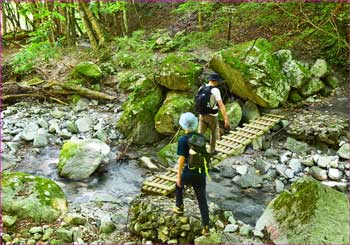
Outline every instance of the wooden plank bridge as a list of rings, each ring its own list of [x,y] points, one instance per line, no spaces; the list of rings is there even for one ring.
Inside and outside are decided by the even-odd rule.
[[[221,136],[221,140],[216,142],[216,148],[217,154],[213,156],[212,165],[217,165],[219,162],[228,157],[238,155],[243,153],[247,145],[251,144],[254,140],[261,136],[265,134],[276,124],[280,122],[285,116],[274,114],[266,114],[248,123],[243,124],[243,127],[239,127],[225,135]],[[157,174],[151,177],[144,182],[142,187],[142,191],[151,193],[155,194],[168,195],[175,190],[175,184],[176,180],[177,170],[175,169],[168,168],[166,172],[161,174]]]

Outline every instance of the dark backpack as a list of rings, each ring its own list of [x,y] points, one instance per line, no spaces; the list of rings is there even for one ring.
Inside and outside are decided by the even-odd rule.
[[[199,90],[195,98],[195,109],[196,113],[203,115],[211,114],[215,114],[219,111],[216,109],[212,109],[211,105],[210,104],[211,91],[213,87],[214,86],[209,86],[203,85]]]
[[[189,149],[189,154],[188,167],[191,169],[200,169],[207,172],[207,170],[210,165],[210,156],[206,149],[206,140],[204,134],[194,133],[188,140]]]

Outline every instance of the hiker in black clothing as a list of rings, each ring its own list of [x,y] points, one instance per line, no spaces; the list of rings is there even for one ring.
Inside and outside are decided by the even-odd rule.
[[[197,169],[193,169],[193,170],[189,168],[189,160],[190,148],[188,142],[192,135],[194,135],[198,125],[198,120],[193,113],[188,112],[181,115],[179,122],[180,126],[185,130],[186,134],[179,139],[178,143],[177,154],[179,155],[178,162],[178,171],[176,183],[176,206],[173,211],[179,214],[184,214],[183,195],[184,184],[190,184],[194,189],[198,202],[202,219],[202,223],[203,227],[202,234],[207,236],[209,233],[209,214],[207,201],[206,196],[206,172],[203,168],[202,172]]]

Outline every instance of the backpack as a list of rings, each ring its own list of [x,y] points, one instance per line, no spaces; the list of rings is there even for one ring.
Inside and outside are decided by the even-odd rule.
[[[195,97],[195,112],[202,115],[213,114],[215,114],[219,111],[216,109],[212,109],[211,104],[210,106],[211,91],[213,87],[214,86],[207,86],[203,85],[199,90],[196,96]]]
[[[188,139],[189,151],[189,156],[188,165],[189,169],[195,169],[204,170],[207,174],[208,170],[208,166],[210,165],[210,156],[206,149],[206,140],[204,134],[195,133]]]

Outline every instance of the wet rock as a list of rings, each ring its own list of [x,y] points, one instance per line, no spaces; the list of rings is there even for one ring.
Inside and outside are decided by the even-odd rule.
[[[246,101],[242,108],[242,121],[248,123],[261,116],[260,115],[259,109],[256,104],[253,103],[249,101]]]
[[[330,179],[339,181],[342,177],[342,172],[337,169],[333,168],[330,168],[328,171],[328,175]]]
[[[314,166],[310,168],[310,172],[313,177],[317,179],[322,181],[323,180],[327,180],[327,171],[316,166]]]
[[[48,145],[47,133],[45,129],[40,128],[37,132],[34,137],[33,146],[36,147],[44,147]]]
[[[310,149],[307,143],[304,143],[296,140],[290,137],[288,137],[284,145],[285,148],[299,155],[306,155],[309,151],[310,153]]]
[[[169,135],[175,134],[177,130],[178,126],[178,122],[181,114],[185,112],[189,111],[193,108],[194,104],[193,96],[185,92],[169,91],[167,94],[166,98],[154,118],[156,131],[162,134]]]
[[[338,156],[344,159],[348,159],[349,161],[350,157],[350,144],[348,143],[346,143],[342,145],[337,152]]]
[[[10,227],[14,225],[17,219],[17,217],[15,216],[3,215],[2,218],[3,225],[6,227]]]
[[[59,158],[59,162],[57,166],[59,171],[60,176],[75,180],[79,180],[88,178],[98,167],[102,162],[103,159],[107,156],[110,151],[110,147],[101,141],[94,139],[88,140],[71,140],[66,142],[63,146],[60,153]]]
[[[305,243],[309,244],[328,243],[340,243],[345,244],[350,242],[347,234],[348,228],[348,223],[347,218],[349,214],[348,203],[346,195],[323,185],[314,179],[307,177],[300,180],[292,184],[290,191],[286,191],[282,193],[269,203],[263,214],[258,220],[256,226],[256,230],[262,230],[266,228],[269,234],[269,238],[276,244],[292,244]]]
[[[21,138],[26,141],[32,141],[37,133],[37,132],[39,129],[38,125],[35,123],[31,123],[25,127],[21,134]]]
[[[170,54],[164,58],[160,65],[160,71],[156,77],[156,81],[161,85],[171,90],[178,90],[187,91],[195,87],[199,76],[202,72],[202,67],[199,65],[191,61],[193,58],[192,56],[185,54],[178,53],[176,54]]]
[[[58,228],[55,233],[55,234],[57,238],[58,239],[63,242],[68,243],[74,242],[73,241],[73,235],[72,231],[62,228]]]
[[[82,133],[87,132],[89,131],[91,127],[93,122],[92,121],[90,118],[85,117],[83,118],[79,118],[79,119],[75,121],[75,123],[77,127],[78,131]]]
[[[210,68],[219,73],[225,80],[231,92],[232,93],[244,100],[248,100],[260,106],[274,108],[286,101],[290,90],[290,87],[286,78],[282,71],[278,60],[273,56],[271,44],[265,39],[259,39],[254,41],[238,44],[231,48],[219,51],[214,55],[210,61]],[[247,56],[247,50],[250,50],[249,54]]]
[[[3,172],[2,179],[2,206],[4,214],[15,214],[19,220],[26,219],[30,219],[36,222],[50,222],[54,221],[63,213],[67,211],[67,206],[65,196],[60,187],[52,180],[19,172]]]
[[[140,158],[141,163],[147,168],[151,170],[158,170],[159,168],[153,163],[149,157],[144,156]]]
[[[326,168],[332,167],[336,168],[338,167],[338,163],[339,157],[337,156],[320,156],[317,162],[317,164],[319,167]]]
[[[311,68],[310,71],[314,77],[320,78],[325,77],[328,73],[328,67],[327,62],[323,59],[317,59],[315,63]]]
[[[284,189],[284,183],[281,181],[277,179],[275,181],[275,188],[277,193],[279,193],[283,191]]]

